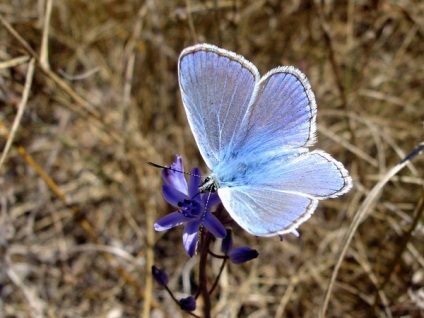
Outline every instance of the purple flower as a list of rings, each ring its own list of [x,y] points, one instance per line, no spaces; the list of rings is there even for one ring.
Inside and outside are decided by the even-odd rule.
[[[181,309],[187,311],[194,311],[196,308],[196,301],[194,297],[190,296],[189,297],[183,298],[179,300],[179,304]]]
[[[230,251],[228,255],[230,259],[234,264],[238,264],[243,263],[249,261],[258,257],[259,253],[254,249],[252,249],[248,247],[238,247],[240,248],[235,248]]]
[[[224,238],[226,234],[225,228],[217,218],[211,211],[211,208],[221,202],[217,193],[200,193],[199,188],[202,179],[199,168],[193,168],[188,186],[184,176],[184,170],[181,156],[177,156],[171,167],[162,171],[162,176],[165,182],[163,186],[163,195],[166,201],[172,205],[179,208],[178,210],[167,215],[156,222],[154,226],[156,231],[164,231],[182,224],[185,224],[183,235],[183,243],[186,250],[190,257],[194,255],[196,251],[196,247],[199,237],[199,228],[204,227],[217,238]]]
[[[221,250],[226,256],[232,250],[233,246],[232,234],[232,230],[230,229],[226,229],[226,235],[221,244]]]
[[[235,264],[243,263],[249,261],[258,257],[259,253],[255,250],[248,247],[233,248],[232,235],[232,231],[229,229],[226,230],[227,234],[223,240],[221,246],[221,251],[226,255],[228,255],[229,259]]]
[[[166,286],[168,283],[168,277],[166,273],[162,270],[156,267],[157,266],[152,266],[152,274],[157,283],[163,286]]]

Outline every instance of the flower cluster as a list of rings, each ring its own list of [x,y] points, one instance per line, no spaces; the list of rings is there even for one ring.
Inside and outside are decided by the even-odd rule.
[[[199,193],[199,187],[201,183],[200,172],[199,168],[193,168],[190,175],[190,181],[188,186],[184,176],[184,170],[181,156],[177,156],[171,167],[162,171],[162,176],[165,182],[162,189],[165,200],[172,205],[178,208],[178,210],[167,215],[156,222],[154,226],[156,231],[164,231],[182,224],[185,224],[183,235],[183,243],[188,255],[193,256],[196,251],[196,247],[199,237],[199,228],[204,227],[217,238],[224,238],[226,234],[225,228],[215,215],[210,210],[221,202],[217,193]]]
[[[162,189],[163,195],[166,201],[178,209],[163,217],[154,224],[155,230],[160,231],[164,231],[180,225],[184,225],[183,238],[183,245],[190,257],[195,256],[200,239],[207,243],[202,244],[199,252],[203,258],[209,256],[217,258],[223,261],[220,271],[210,289],[200,287],[208,285],[206,281],[199,281],[199,292],[194,296],[177,299],[168,287],[168,277],[164,271],[154,266],[152,268],[152,274],[157,283],[164,287],[179,306],[183,310],[191,313],[195,317],[199,317],[192,313],[196,308],[196,300],[203,289],[203,297],[209,297],[216,286],[225,264],[228,259],[235,264],[239,264],[249,261],[258,257],[258,252],[248,247],[233,248],[232,230],[225,228],[220,219],[212,209],[221,203],[217,193],[202,193],[198,190],[202,180],[199,168],[193,168],[190,173],[189,183],[186,182],[182,158],[180,156],[176,156],[175,160],[171,166],[163,169],[162,176],[165,182]],[[222,255],[215,254],[210,249],[211,236],[222,240],[221,247]],[[199,272],[205,273],[207,266],[199,267]],[[207,275],[201,275],[198,277],[207,277]]]

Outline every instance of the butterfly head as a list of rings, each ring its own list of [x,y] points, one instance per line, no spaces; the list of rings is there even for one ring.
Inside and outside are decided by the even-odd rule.
[[[203,193],[206,192],[215,192],[218,190],[219,186],[219,180],[217,176],[218,175],[212,174],[210,176],[206,177],[205,181],[199,186],[199,191]]]

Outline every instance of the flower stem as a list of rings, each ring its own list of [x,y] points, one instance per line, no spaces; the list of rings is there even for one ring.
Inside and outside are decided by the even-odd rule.
[[[215,281],[210,290],[209,293],[211,295],[215,289],[218,283],[225,266],[227,261],[227,258],[224,258],[220,268],[219,273],[216,278]]]
[[[206,231],[206,235],[203,236],[203,238],[200,250],[199,274],[199,290],[204,302],[203,312],[204,318],[211,318],[211,303],[210,296],[207,285],[207,259],[209,247],[212,237],[210,233]]]

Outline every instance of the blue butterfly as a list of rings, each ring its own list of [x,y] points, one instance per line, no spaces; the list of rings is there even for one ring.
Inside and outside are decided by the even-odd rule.
[[[312,146],[316,140],[316,118],[317,108],[314,95],[308,81],[303,73],[294,67],[288,66],[276,67],[261,78],[256,67],[240,55],[208,44],[200,44],[185,49],[180,55],[178,68],[181,93],[188,120],[201,154],[207,165],[212,172],[199,189],[203,191],[217,191],[224,206],[231,216],[243,229],[256,236],[270,236],[296,232],[297,227],[309,218],[316,208],[319,200],[336,197],[349,191],[353,185],[348,172],[341,163],[322,150],[309,151],[308,147]]]

